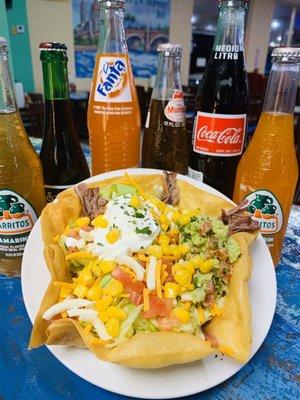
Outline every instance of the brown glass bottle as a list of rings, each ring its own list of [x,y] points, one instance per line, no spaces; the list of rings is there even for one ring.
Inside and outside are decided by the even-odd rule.
[[[148,168],[154,168],[167,170],[185,174],[187,173],[188,156],[188,145],[185,120],[185,111],[180,72],[181,50],[181,45],[165,44],[158,46],[159,57],[157,74],[152,95],[146,123],[143,143],[142,166]]]
[[[41,52],[40,57],[42,62],[44,87],[45,109],[45,119],[43,141],[40,156],[43,168],[46,194],[46,198],[48,202],[52,202],[58,193],[90,176],[89,169],[77,136],[73,120],[69,95],[67,68],[67,48],[65,44],[59,43],[47,42],[40,44],[39,48]]]

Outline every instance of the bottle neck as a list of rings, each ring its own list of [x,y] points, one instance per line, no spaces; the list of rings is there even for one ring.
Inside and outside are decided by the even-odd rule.
[[[67,56],[65,52],[61,51],[41,51],[41,57],[43,74],[44,90],[44,95],[45,101],[50,100],[69,100],[69,88],[68,79],[67,60]]]
[[[0,51],[0,113],[10,113],[15,112],[17,108],[16,105],[10,74],[9,69],[7,51]]]
[[[219,13],[218,26],[213,48],[214,51],[223,52],[237,52],[244,51],[244,30],[246,7],[244,1],[238,0],[224,0],[221,4],[219,9]]]
[[[121,2],[117,1],[112,1],[108,2],[100,2],[99,23],[99,32],[98,53],[120,53],[124,54],[128,53],[127,45],[126,41],[124,25],[124,6]]]
[[[173,55],[165,56],[164,53],[160,53],[158,59],[158,68],[153,90],[152,97],[154,99],[163,100],[167,100],[171,99],[173,95],[175,90],[182,91],[181,76],[180,70],[181,60],[181,55]]]
[[[297,87],[300,75],[300,64],[295,62],[281,62],[275,61],[272,66],[268,82],[263,108],[263,112],[293,114],[295,105],[297,91]]]

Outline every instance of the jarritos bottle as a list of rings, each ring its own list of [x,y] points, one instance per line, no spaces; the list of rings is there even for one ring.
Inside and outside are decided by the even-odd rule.
[[[30,232],[45,204],[45,195],[42,169],[40,161],[26,134],[20,115],[17,109],[9,73],[6,42],[5,38],[0,38],[0,274],[11,275],[20,275],[23,251]]]
[[[108,1],[100,0],[100,25],[99,42],[90,95],[88,111],[88,122],[89,136],[92,160],[92,175],[98,174],[107,171],[138,166],[140,162],[140,111],[129,58],[124,28],[124,1]]]
[[[252,139],[246,151],[242,157],[238,167],[234,192],[234,201],[238,202],[246,198],[249,202],[248,212],[259,222],[261,231],[269,248],[275,265],[279,262],[284,237],[298,177],[298,170],[294,139],[294,109],[297,89],[300,73],[300,48],[277,48],[272,52],[273,62],[264,103],[263,111]]]
[[[43,139],[40,155],[43,169],[47,202],[50,202],[54,200],[58,193],[89,177],[90,175],[89,169],[78,139],[73,120],[69,95],[68,73],[67,66],[67,47],[64,43],[48,42],[44,42],[39,45],[40,54],[40,58],[42,62],[43,73],[45,108],[45,119]]]
[[[239,0],[220,0],[218,28],[212,52],[196,97],[196,114],[193,133],[193,148],[190,156],[189,167],[189,175],[194,178],[203,181],[231,198],[233,190],[237,166],[243,150],[247,124],[248,105],[249,101],[247,77],[244,60],[244,22],[247,2]]]
[[[158,69],[152,94],[151,101],[147,117],[143,142],[143,156],[142,163],[143,167],[161,169],[173,171],[184,174],[187,174],[188,152],[188,146],[185,119],[185,108],[181,82],[180,67],[182,48],[179,44],[167,44],[159,45],[158,50],[159,54],[158,63]]]

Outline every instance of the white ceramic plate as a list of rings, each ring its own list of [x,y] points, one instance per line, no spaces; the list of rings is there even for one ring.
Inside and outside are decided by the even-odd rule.
[[[211,356],[202,361],[154,370],[139,370],[127,368],[98,360],[89,350],[58,346],[48,346],[49,349],[59,361],[76,374],[91,383],[110,391],[128,396],[142,398],[161,399],[176,398],[197,393],[216,386],[233,375],[244,366],[226,357],[218,358]],[[254,263],[252,275],[249,286],[252,310],[253,340],[251,356],[255,354],[264,340],[269,330],[274,315],[276,299],[276,279],[271,256],[263,239],[260,235],[251,249]],[[38,220],[29,237],[24,254],[22,268],[22,288],[25,305],[30,318],[33,323],[49,281],[49,274],[44,260],[40,221]],[[225,197],[210,187],[184,176],[177,177],[209,192]],[[110,172],[91,178],[85,182],[99,181],[124,174],[124,170]],[[160,171],[141,169],[131,169],[127,172],[134,174],[152,174]]]

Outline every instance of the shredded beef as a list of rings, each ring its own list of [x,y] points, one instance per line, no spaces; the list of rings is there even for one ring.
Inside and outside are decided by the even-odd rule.
[[[93,219],[99,215],[104,213],[105,209],[105,205],[107,204],[107,200],[102,198],[99,193],[99,188],[89,188],[87,184],[83,183],[74,187],[76,192],[80,198],[81,204],[85,215]]]
[[[171,172],[169,173],[165,171],[163,172],[163,176],[165,183],[165,190],[162,199],[165,203],[170,204],[174,206],[178,203],[179,199],[179,191],[176,180],[176,172]]]
[[[221,218],[224,224],[228,225],[229,229],[228,233],[230,235],[234,233],[243,231],[246,232],[254,232],[259,230],[259,225],[258,221],[253,220],[250,215],[246,213],[246,211],[248,204],[248,200],[243,200],[239,205],[235,207],[228,211],[222,210]]]
[[[209,231],[211,231],[212,227],[212,223],[210,221],[206,220],[207,221],[204,221],[201,225],[199,229],[199,232],[201,236],[206,236]]]

